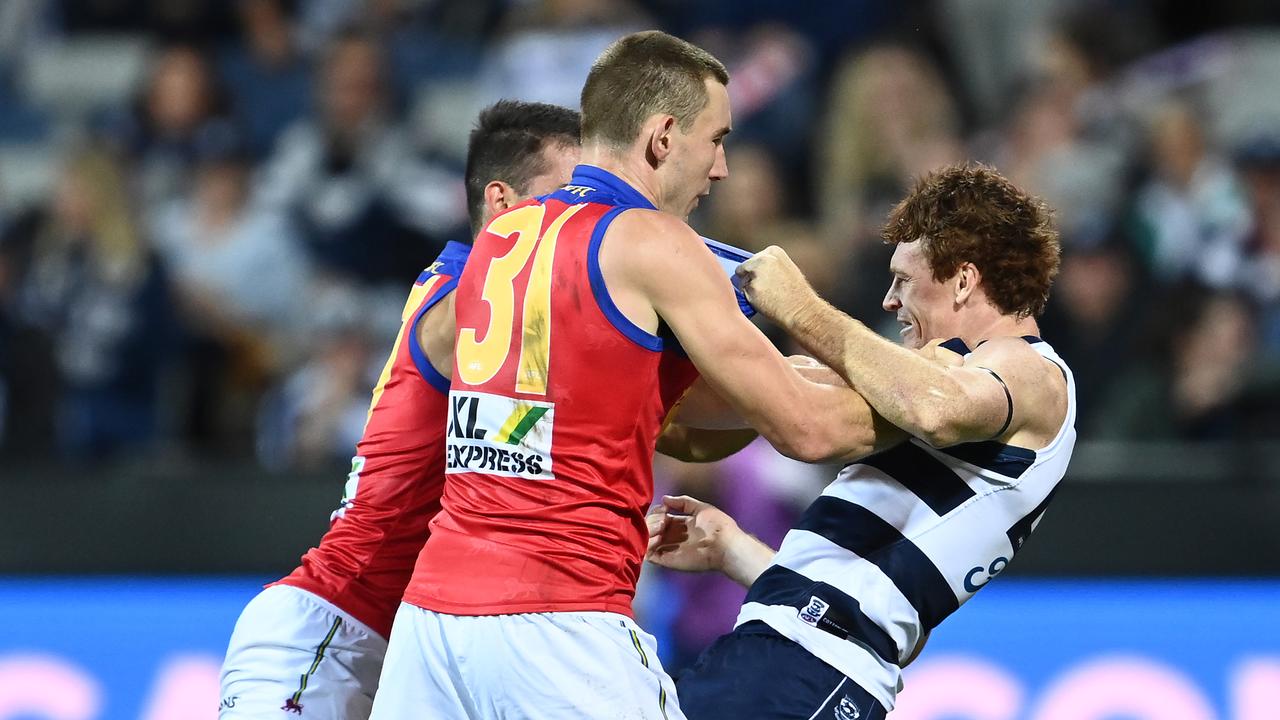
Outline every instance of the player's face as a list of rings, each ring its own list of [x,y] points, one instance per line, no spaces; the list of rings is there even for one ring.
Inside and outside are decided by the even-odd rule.
[[[922,347],[931,339],[943,338],[948,332],[950,320],[954,312],[949,284],[934,279],[923,251],[923,241],[897,244],[890,262],[891,284],[883,302],[884,310],[895,313],[898,322],[902,325],[901,336],[904,346],[915,349]]]
[[[727,177],[728,172],[723,140],[731,129],[731,116],[728,93],[724,85],[712,79],[705,81],[708,103],[695,118],[687,134],[676,126],[673,134],[675,145],[670,157],[673,173],[670,211],[686,218],[697,205],[701,197],[709,195],[711,183]]]

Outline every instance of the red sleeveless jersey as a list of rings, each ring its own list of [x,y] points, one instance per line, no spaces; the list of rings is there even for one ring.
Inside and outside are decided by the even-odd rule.
[[[626,319],[610,299],[598,262],[600,243],[609,224],[625,209],[653,207],[641,194],[598,167],[578,166],[569,186],[496,216],[478,236],[456,295],[457,342],[447,430],[447,479],[443,501],[404,598],[419,607],[452,614],[477,615],[556,611],[611,611],[628,615],[648,538],[644,514],[653,497],[651,456],[666,416],[698,374],[672,341],[645,332]]]
[[[454,290],[471,248],[460,243],[449,243],[436,262],[420,275],[404,308],[401,331],[373,394],[371,408],[339,509],[333,513],[331,526],[318,545],[303,556],[300,567],[278,582],[310,591],[347,612],[385,637],[389,636],[395,614],[411,574],[414,562],[428,535],[428,524],[438,511],[443,484],[448,381],[431,366],[417,340],[417,327],[424,313]]]

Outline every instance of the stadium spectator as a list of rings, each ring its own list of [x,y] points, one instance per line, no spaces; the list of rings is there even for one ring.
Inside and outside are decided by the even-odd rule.
[[[257,415],[256,456],[264,466],[272,469],[332,467],[350,458],[352,449],[360,439],[369,410],[369,389],[376,384],[380,365],[374,342],[357,313],[350,311],[313,321],[312,348],[300,366],[290,372],[278,386],[266,394]]]
[[[502,98],[513,98],[550,103],[573,108],[578,107],[581,88],[593,61],[609,44],[622,35],[650,24],[647,17],[633,0],[534,0],[530,2],[509,5],[480,73],[477,89],[477,103],[486,104]]]
[[[1151,301],[1152,288],[1140,263],[1121,236],[1113,234],[1090,244],[1081,243],[1064,252],[1059,278],[1042,324],[1047,337],[1052,337],[1056,348],[1076,374],[1079,405],[1077,429],[1081,437],[1108,437],[1097,429],[1107,411],[1105,399],[1125,387],[1120,379],[1140,356],[1144,329],[1150,321],[1148,313],[1160,307]]]
[[[189,188],[197,138],[202,129],[213,123],[228,122],[230,109],[226,96],[205,53],[193,45],[172,45],[160,51],[142,93],[129,108],[114,111],[103,120],[105,137],[130,160],[129,176],[138,193],[141,211],[148,213],[168,201],[185,193]]]
[[[849,241],[876,236],[884,213],[918,174],[961,157],[959,118],[955,105],[934,64],[918,51],[898,45],[880,45],[845,60],[837,69],[817,146],[816,183],[819,216],[834,257],[842,257],[850,251]]]
[[[1240,252],[1232,270],[1230,285],[1243,291],[1265,309],[1263,336],[1269,352],[1280,352],[1280,128],[1273,134],[1257,138],[1246,144],[1237,152],[1237,163],[1243,175],[1252,222],[1240,246]]]
[[[156,215],[153,232],[157,249],[170,267],[191,322],[217,335],[234,336],[252,334],[273,354],[282,353],[307,312],[310,269],[302,244],[284,217],[265,208],[253,198],[247,149],[233,136],[210,134],[199,147],[193,192],[187,197],[169,204]]]
[[[281,0],[238,0],[237,6],[241,30],[239,38],[227,44],[219,54],[219,69],[248,135],[249,147],[256,159],[270,154],[280,133],[305,115],[312,81],[310,67],[297,42],[295,29]]]
[[[318,75],[316,117],[301,121],[286,130],[265,170],[261,192],[265,201],[296,219],[316,265],[331,276],[360,284],[393,283],[397,299],[402,285],[437,255],[450,233],[457,233],[465,222],[465,204],[458,174],[421,160],[418,152],[396,120],[383,55],[376,38],[351,31],[338,35],[325,50]]]
[[[30,247],[30,261],[16,281],[14,319],[33,339],[14,349],[29,356],[18,364],[38,375],[12,377],[12,385],[42,391],[33,403],[14,407],[26,424],[36,427],[51,420],[61,452],[73,458],[96,458],[126,451],[146,451],[162,436],[160,394],[174,349],[175,325],[167,274],[142,237],[120,165],[105,151],[92,149],[79,152],[67,163],[49,206],[34,211],[35,217],[20,225],[30,236],[14,240]],[[51,383],[45,369],[56,369],[56,381]]]
[[[1160,297],[1158,322],[1151,327],[1141,360],[1118,378],[1114,386],[1124,390],[1106,395],[1096,413],[1097,435],[1111,439],[1155,441],[1160,440],[1222,440],[1254,434],[1261,428],[1253,427],[1255,398],[1249,387],[1256,382],[1256,327],[1252,310],[1243,294],[1216,291],[1189,282],[1168,287]]]
[[[1228,162],[1210,146],[1201,122],[1188,104],[1170,104],[1155,114],[1150,127],[1152,178],[1136,192],[1134,237],[1147,267],[1162,282],[1175,282],[1189,275],[1207,280],[1226,271],[1220,264],[1230,262],[1250,223],[1250,214],[1244,190]]]
[[[184,432],[191,445],[247,450],[257,399],[271,378],[310,350],[304,328],[314,307],[312,272],[304,247],[284,216],[252,200],[247,148],[229,126],[206,127],[197,140],[193,187],[188,197],[170,202],[155,213],[151,227],[157,250],[170,268],[187,333],[184,357]]]
[[[741,29],[731,26],[718,26],[702,30],[694,39],[723,58],[732,76],[739,80],[730,86],[730,100],[735,110],[735,142],[769,146],[785,177],[802,177],[808,171],[808,151],[812,122],[819,96],[818,76],[822,69],[818,62],[818,53],[810,39],[781,23],[758,23]]]

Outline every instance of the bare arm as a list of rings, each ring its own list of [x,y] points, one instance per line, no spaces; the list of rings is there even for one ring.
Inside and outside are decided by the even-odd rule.
[[[631,304],[631,312],[641,316],[647,308],[650,317],[630,317],[638,324],[655,327],[659,315],[670,327],[711,388],[786,456],[809,462],[865,452],[874,444],[869,412],[851,389],[807,382],[739,311],[731,288],[715,260],[695,232],[674,217],[659,212],[631,211],[622,214],[608,231],[600,259],[611,294]]]
[[[646,558],[652,563],[670,569],[688,572],[718,571],[748,589],[773,561],[776,551],[740,528],[730,516],[712,505],[687,496],[666,496],[660,505],[651,510],[647,517],[649,540]],[[910,655],[900,664],[904,667],[915,660],[928,640],[929,632],[925,631]]]
[[[844,415],[832,421],[851,423],[860,428],[860,432],[866,433],[866,441],[838,455],[830,456],[827,460],[842,462],[852,462],[895,445],[909,438],[908,434],[888,421],[871,407],[861,396],[854,394],[844,407]],[[690,389],[674,411],[675,422],[689,427],[723,430],[746,427],[748,422],[701,378]],[[787,359],[800,375],[809,382],[847,389],[847,383],[838,373],[806,356],[792,356]],[[661,449],[661,444],[659,450],[678,459],[686,459]]]
[[[739,451],[755,439],[759,435],[751,428],[716,430],[689,427],[677,422],[670,422],[664,429],[657,442],[657,452],[681,461],[698,463],[713,462],[723,459]]]
[[[749,300],[818,358],[832,367],[876,409],[887,421],[937,447],[1001,437],[1010,440],[1019,435],[1025,444],[1043,443],[1052,437],[1065,412],[1065,395],[1060,392],[1063,386],[1049,375],[1050,365],[1023,341],[1016,338],[995,338],[965,358],[962,365],[945,365],[887,340],[820,299],[783,251],[771,247],[746,262],[740,270]]]
[[[455,332],[456,326],[454,309],[455,294],[451,292],[421,317],[417,329],[417,339],[433,368],[447,379],[451,379],[454,358]]]
[[[733,406],[711,387],[705,379],[700,377],[687,391],[673,411],[674,421],[690,427],[709,429],[737,429],[750,427],[748,423]],[[847,383],[836,373],[812,358],[802,355],[788,356],[787,360],[805,380],[814,383],[839,387],[847,387]]]

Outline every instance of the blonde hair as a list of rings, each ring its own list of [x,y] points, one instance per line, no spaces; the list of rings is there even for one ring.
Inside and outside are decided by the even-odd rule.
[[[901,152],[929,142],[958,136],[959,118],[953,101],[939,73],[926,57],[906,47],[884,44],[849,58],[841,64],[834,79],[817,162],[820,181],[823,221],[829,225],[851,222],[864,210],[857,206],[865,189],[874,179],[888,177],[906,182],[919,169],[904,167]],[[891,125],[912,147],[902,148],[885,131]],[[909,109],[884,107],[885,100],[896,100],[912,104]],[[887,83],[910,85],[904,89]]]
[[[120,163],[112,154],[100,148],[90,147],[73,153],[64,171],[76,180],[86,197],[89,217],[89,231],[92,236],[89,250],[95,269],[100,276],[114,283],[130,284],[141,278],[145,268],[146,249],[133,211],[128,182]]]

